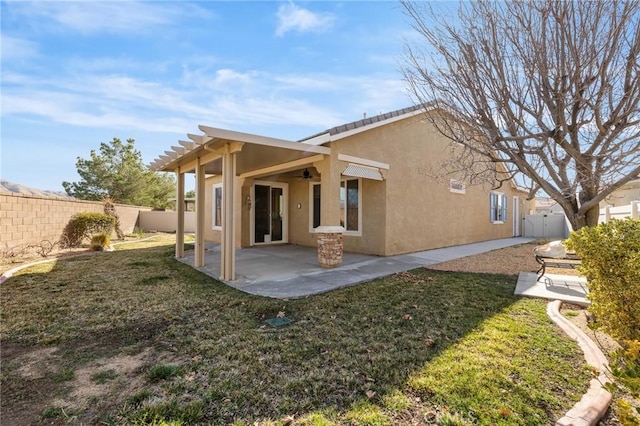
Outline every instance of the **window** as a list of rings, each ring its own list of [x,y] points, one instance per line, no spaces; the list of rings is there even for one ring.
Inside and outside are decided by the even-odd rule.
[[[311,183],[311,210],[310,214],[311,218],[311,228],[314,229],[320,226],[321,202],[321,183]]]
[[[466,192],[466,187],[464,183],[464,182],[454,179],[450,179],[450,187],[449,185],[450,192],[456,193],[463,194]]]
[[[345,229],[346,232],[356,233],[360,233],[361,211],[360,207],[361,203],[360,179],[349,179],[341,181],[340,194],[341,224]]]
[[[503,194],[491,192],[490,195],[490,219],[492,223],[503,223],[507,221],[507,196]]]
[[[222,199],[223,201],[222,192],[222,184],[217,184],[213,186],[213,195],[212,200],[213,210],[212,214],[213,218],[213,221],[212,225],[213,229],[222,229]]]

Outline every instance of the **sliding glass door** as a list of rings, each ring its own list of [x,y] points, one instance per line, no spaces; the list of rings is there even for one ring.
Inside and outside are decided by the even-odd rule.
[[[253,239],[253,243],[258,244],[282,242],[287,242],[287,184],[271,182],[262,182],[254,184]]]

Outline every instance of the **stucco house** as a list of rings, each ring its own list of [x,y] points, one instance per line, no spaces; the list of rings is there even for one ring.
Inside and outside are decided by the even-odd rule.
[[[200,135],[188,134],[190,141],[182,141],[151,164],[154,170],[176,172],[178,180],[178,206],[183,203],[185,173],[196,173],[196,228],[195,267],[204,265],[204,241],[221,242],[221,279],[235,280],[235,248],[286,243],[317,248],[320,265],[331,267],[340,263],[343,251],[386,256],[520,235],[520,223],[530,207],[526,194],[514,184],[506,184],[497,190],[467,185],[455,179],[435,179],[428,171],[450,155],[450,142],[440,135],[425,119],[423,106],[415,106],[341,125],[296,142],[202,126]],[[179,208],[176,256],[182,257],[184,213]]]
[[[640,176],[638,178],[627,183],[614,191],[601,202],[600,207],[603,208],[607,206],[615,207],[628,205],[634,201],[640,201]]]

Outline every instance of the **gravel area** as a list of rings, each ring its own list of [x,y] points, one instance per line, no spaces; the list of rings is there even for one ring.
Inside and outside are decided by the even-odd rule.
[[[510,275],[517,275],[521,272],[536,272],[540,266],[535,260],[533,252],[534,248],[542,243],[538,241],[534,242],[513,246],[455,260],[444,262],[429,266],[430,269],[449,271],[489,273],[494,273]],[[578,271],[574,269],[563,269],[547,267],[546,272],[552,274],[579,275]]]
[[[495,273],[511,275],[516,275],[520,272],[535,272],[539,266],[535,260],[532,250],[540,243],[529,243],[520,245],[509,247],[445,262],[429,266],[430,269],[449,271],[489,273]]]

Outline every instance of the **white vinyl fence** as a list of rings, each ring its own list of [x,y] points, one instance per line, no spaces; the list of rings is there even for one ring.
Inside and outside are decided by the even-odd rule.
[[[140,211],[139,224],[142,229],[146,231],[173,232],[177,231],[177,212],[173,211]],[[185,211],[185,232],[190,233],[195,232],[196,217],[195,212],[189,212]]]
[[[618,206],[617,207],[607,206],[600,209],[599,223],[607,222],[613,219],[622,219],[630,217],[630,218],[637,219],[639,218],[640,201],[631,201],[630,205]]]
[[[569,232],[569,228],[564,214],[552,214],[548,215],[524,215],[523,222],[522,233],[524,237],[547,238],[554,238],[563,239],[568,237]]]

